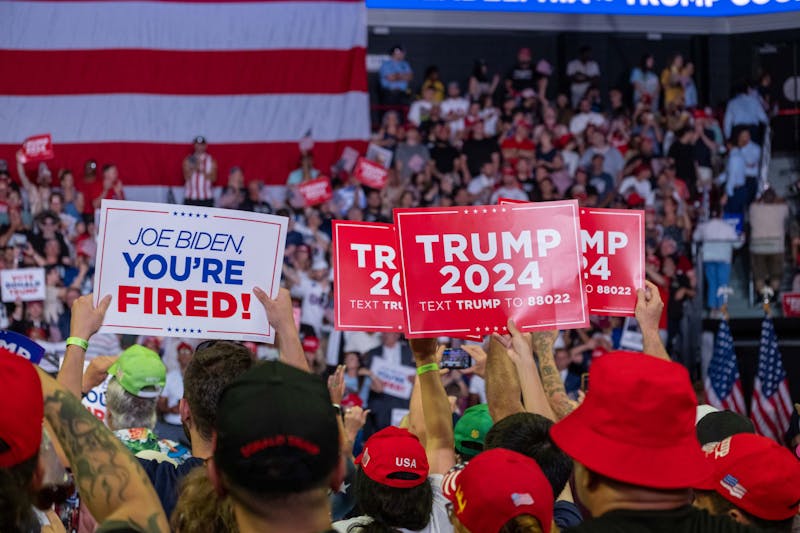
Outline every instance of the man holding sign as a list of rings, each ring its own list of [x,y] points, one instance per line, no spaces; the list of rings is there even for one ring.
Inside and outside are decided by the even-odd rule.
[[[274,333],[261,306],[253,305],[253,287],[263,287],[272,298],[278,293],[288,221],[285,217],[208,208],[190,208],[138,202],[103,201],[100,218],[94,294],[112,294],[114,299],[103,326],[109,332],[202,338],[215,338],[274,342]]]
[[[398,209],[394,211],[403,275],[404,309],[408,336],[420,336],[484,334],[504,331],[508,317],[512,317],[523,331],[548,329],[585,327],[588,323],[581,273],[578,222],[578,206],[576,200],[547,203],[436,209]]]
[[[401,337],[400,333],[392,332],[382,333],[382,346],[367,353],[367,365],[373,373],[383,383],[383,392],[379,393],[371,391],[368,403],[371,413],[365,429],[365,438],[376,431],[391,425],[393,409],[408,409],[415,375],[415,366],[413,356],[409,348],[400,341]]]

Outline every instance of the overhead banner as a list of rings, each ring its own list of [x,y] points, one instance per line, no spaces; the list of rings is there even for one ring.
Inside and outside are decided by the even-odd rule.
[[[46,296],[45,273],[43,268],[25,268],[23,269],[6,269],[0,270],[0,291],[2,294],[2,302],[14,302],[18,300],[24,302],[45,300]]]
[[[755,15],[777,12],[800,11],[800,3],[796,0],[563,0],[559,1],[493,0],[367,0],[367,8],[372,9],[410,9],[458,11],[531,12],[578,14],[622,15],[639,15],[713,17]]]
[[[618,316],[633,316],[637,297],[637,289],[644,287],[645,270],[644,229],[644,211],[638,210],[587,208],[580,208],[580,215],[584,286],[588,297],[589,310],[591,314]]]
[[[579,240],[578,204],[575,200],[531,204],[420,209],[395,209],[394,216],[402,274],[406,334],[411,337],[438,335],[464,336],[504,331],[508,318],[513,318],[521,330],[569,329],[588,326],[588,316],[581,272],[581,249]]]
[[[96,301],[110,293],[114,297],[105,318],[103,332],[214,339],[231,339],[274,343],[274,331],[268,323],[264,309],[252,293],[254,287],[259,287],[275,298],[279,290],[288,219],[284,217],[231,210],[138,202],[104,200],[101,207],[94,291]]]
[[[333,220],[333,231],[334,307],[334,327],[339,330],[380,331],[403,331],[402,299],[400,282],[399,259],[396,252],[394,227],[390,224],[370,223]]]

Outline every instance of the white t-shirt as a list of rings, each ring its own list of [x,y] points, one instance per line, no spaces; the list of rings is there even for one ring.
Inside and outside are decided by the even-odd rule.
[[[605,118],[600,114],[592,111],[585,113],[577,113],[571,120],[569,126],[569,130],[573,135],[578,136],[584,132],[589,124],[592,124],[596,126],[603,126],[605,123]]]
[[[291,292],[292,296],[302,298],[301,311],[301,323],[310,325],[314,328],[318,336],[320,335],[328,299],[329,291],[328,285],[317,282],[307,277],[301,279],[300,283],[292,287]]]
[[[486,189],[492,187],[494,184],[494,180],[482,174],[477,175],[468,183],[467,190],[469,194],[476,196],[482,193]]]
[[[474,374],[471,378],[469,388],[469,393],[478,395],[480,403],[487,403],[486,392],[486,387],[485,380],[481,377]]]
[[[649,180],[638,181],[635,176],[628,176],[620,183],[619,190],[623,196],[628,196],[631,192],[635,192],[646,202],[651,201],[652,186]]]
[[[567,75],[570,76],[581,73],[590,78],[595,77],[600,75],[599,65],[594,61],[589,61],[585,64],[578,59],[576,59],[569,62],[567,66]],[[590,82],[571,83],[571,99],[573,107],[577,107],[580,100],[585,94],[590,85]]]
[[[446,508],[448,501],[443,494],[441,484],[442,486],[443,475],[439,474],[431,474],[427,477],[432,487],[433,499],[433,503],[430,520],[428,524],[425,528],[415,531],[423,533],[449,533],[453,532],[453,527],[449,520]],[[333,529],[340,533],[348,533],[350,526],[370,523],[373,520],[368,516],[359,516],[347,520],[337,521],[332,524]],[[414,533],[415,530],[410,530],[402,528],[397,528],[399,532],[408,533]],[[359,529],[354,528],[354,533],[358,533]]]
[[[421,125],[423,113],[428,116],[433,106],[433,103],[423,100],[417,100],[411,104],[408,114],[408,120],[417,126]]]
[[[454,134],[464,129],[465,125],[463,116],[465,116],[469,108],[469,101],[460,97],[448,98],[441,103],[441,114],[443,119],[448,121],[452,132]],[[448,119],[448,114],[452,112],[463,117],[452,121]]]
[[[165,385],[160,396],[166,398],[168,407],[175,407],[183,396],[184,392],[183,376],[179,370],[172,370],[167,373]],[[182,426],[181,418],[179,413],[166,413],[164,416],[164,422],[174,425]]]

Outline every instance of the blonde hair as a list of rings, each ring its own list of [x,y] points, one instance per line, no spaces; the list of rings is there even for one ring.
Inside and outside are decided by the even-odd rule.
[[[178,500],[171,516],[170,521],[171,530],[176,533],[239,533],[232,505],[228,497],[220,498],[216,492],[207,474],[205,466],[198,466],[190,471],[181,482]]]

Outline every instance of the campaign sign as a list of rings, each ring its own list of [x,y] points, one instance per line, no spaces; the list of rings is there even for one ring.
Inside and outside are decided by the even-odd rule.
[[[257,285],[275,299],[279,289],[288,219],[284,217],[231,210],[138,202],[103,200],[101,207],[94,291],[96,301],[110,293],[114,297],[105,318],[103,332],[214,339],[231,339],[270,343],[274,341],[274,331],[268,323],[264,309],[252,292]]]
[[[333,197],[333,193],[330,179],[326,176],[320,176],[318,178],[304,182],[298,186],[299,191],[303,198],[306,206],[313,206],[321,204],[329,200]]]
[[[388,175],[387,170],[379,164],[364,158],[359,158],[354,169],[354,177],[361,183],[374,189],[382,189],[386,183]]]
[[[416,373],[416,368],[402,365],[396,365],[388,362],[381,357],[374,357],[371,362],[370,369],[381,381],[383,385],[383,393],[399,398],[407,400],[411,397],[414,380]]]
[[[504,331],[508,318],[513,318],[522,331],[585,327],[588,321],[581,269],[578,216],[578,205],[575,200],[532,204],[418,209],[395,209],[394,216],[402,274],[406,335],[412,337],[440,335],[464,336]]]
[[[633,316],[637,298],[636,291],[644,286],[644,212],[640,210],[581,208],[580,215],[584,286],[587,296],[590,314],[618,316]]]
[[[8,269],[0,270],[0,286],[2,294],[2,302],[14,302],[18,300],[25,302],[30,301],[40,301],[45,299],[45,274],[43,268],[28,268],[24,269]]]
[[[639,210],[592,208],[580,208],[581,242],[583,258],[583,276],[590,314],[618,316],[633,316],[636,303],[636,289],[644,287],[644,212]],[[517,200],[501,198],[498,205],[517,205],[527,203]]]
[[[45,349],[34,341],[26,336],[12,331],[4,330],[0,330],[0,348],[7,350],[24,358],[29,360],[32,364],[39,364],[45,353]]]
[[[337,330],[380,331],[403,331],[402,299],[400,287],[399,259],[396,254],[394,227],[390,224],[370,223],[333,220],[333,255],[335,307],[334,322]]]
[[[792,293],[784,293],[782,296],[782,303],[783,313],[785,317],[800,317],[800,293],[796,292]]]
[[[43,134],[30,137],[23,142],[22,149],[22,163],[46,161],[54,158],[54,151],[51,136],[50,134]]]

